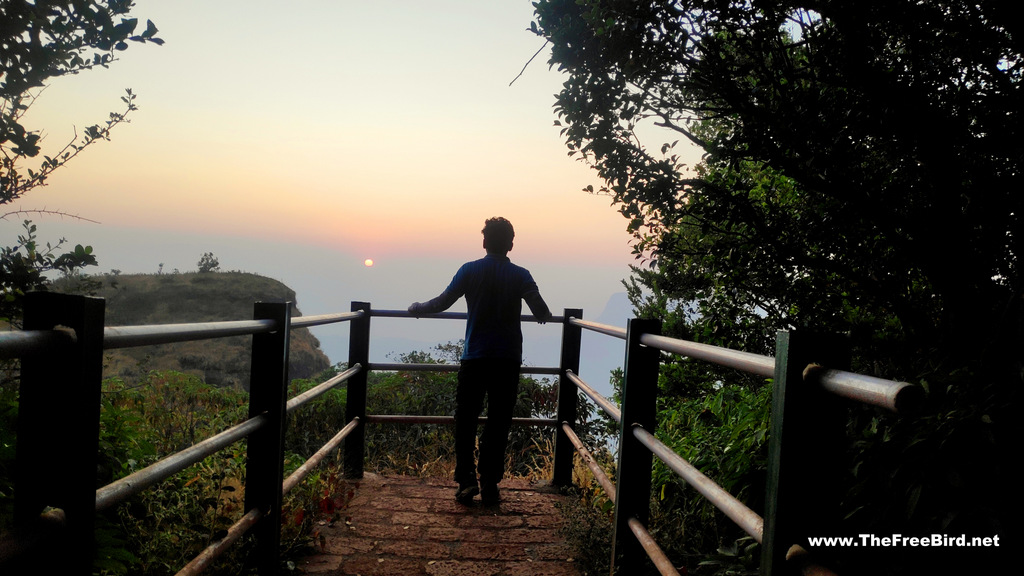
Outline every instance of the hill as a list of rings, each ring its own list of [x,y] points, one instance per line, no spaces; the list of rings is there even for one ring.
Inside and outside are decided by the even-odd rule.
[[[98,285],[90,287],[90,291],[106,300],[106,326],[227,321],[252,319],[254,301],[295,302],[295,292],[279,281],[254,274],[238,272],[104,275],[88,277]],[[130,380],[151,370],[177,370],[202,377],[207,383],[218,386],[238,386],[248,390],[250,365],[251,335],[106,351],[104,365],[104,377],[118,376]],[[291,379],[312,377],[330,366],[329,358],[321,351],[319,341],[305,328],[292,330],[289,360],[289,375]],[[58,282],[54,289],[70,289]],[[301,315],[297,308],[293,308],[293,316]]]

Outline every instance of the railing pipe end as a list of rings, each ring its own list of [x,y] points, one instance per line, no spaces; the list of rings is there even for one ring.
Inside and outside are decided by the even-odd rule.
[[[910,383],[883,379],[845,371],[829,369],[817,364],[809,364],[802,373],[804,382],[817,384],[833,394],[890,410],[904,416],[916,412],[922,406],[924,399],[924,390],[920,386]]]

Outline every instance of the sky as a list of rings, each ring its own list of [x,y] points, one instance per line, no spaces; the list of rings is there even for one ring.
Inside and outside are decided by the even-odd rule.
[[[590,167],[569,157],[552,106],[564,78],[548,66],[549,46],[516,78],[545,41],[528,31],[532,16],[531,0],[344,1],[302,0],[285,4],[261,0],[177,1],[139,0],[132,15],[155,22],[164,46],[132,44],[111,67],[51,81],[30,110],[23,124],[44,131],[44,152],[53,152],[119,107],[126,87],[136,93],[139,110],[113,132],[111,140],[93,146],[8,210],[58,210],[87,220],[29,215],[38,225],[41,240],[93,246],[100,264],[93,272],[145,273],[195,270],[202,253],[214,252],[224,270],[242,270],[277,278],[296,290],[299,309],[306,315],[348,310],[351,300],[370,301],[374,308],[399,309],[439,294],[461,263],[483,256],[480,229],[488,216],[505,216],[516,228],[512,261],[530,269],[553,311],[580,306],[591,319],[602,312],[634,262],[624,219],[606,197],[582,192],[584,186],[600,184]],[[462,327],[447,326],[434,336],[430,322],[375,324],[374,339],[402,346],[460,338]],[[0,239],[10,245],[20,231],[20,214],[0,220]],[[547,336],[531,345],[528,332],[527,355],[557,358]],[[333,362],[338,332],[318,332]],[[629,313],[619,297],[616,315]]]

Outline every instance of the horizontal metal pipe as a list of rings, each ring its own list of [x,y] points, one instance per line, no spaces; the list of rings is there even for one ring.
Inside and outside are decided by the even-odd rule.
[[[287,494],[307,476],[312,470],[316,468],[329,453],[338,447],[338,445],[360,424],[360,420],[357,416],[344,427],[312,456],[284,480],[282,487],[282,495]]]
[[[374,371],[380,371],[411,372],[416,371],[439,372],[451,372],[459,370],[460,365],[453,363],[370,363],[367,370]]]
[[[293,398],[288,400],[286,407],[286,412],[289,413],[330,390],[360,371],[363,367],[357,363],[352,367],[342,372],[330,379],[305,392],[298,395]]]
[[[418,415],[366,415],[365,420],[368,423],[400,423],[437,424],[454,424],[454,416]],[[512,425],[535,426],[553,426],[557,425],[557,420],[549,418],[512,418]],[[478,423],[482,424],[486,423],[487,418],[483,416],[478,418]]]
[[[626,339],[626,329],[614,326],[588,321],[581,320],[571,316],[568,323],[589,330],[601,333],[621,339]]]
[[[455,319],[467,319],[468,314],[464,312],[445,312],[425,314],[415,314],[410,313],[406,310],[391,310],[371,309],[370,312],[371,317],[411,318]]]
[[[731,519],[742,529],[759,543],[762,543],[763,529],[763,519],[736,498],[727,492],[681,457],[650,433],[641,427],[634,424],[632,428],[633,435],[665,463],[670,468]]]
[[[817,382],[826,390],[836,395],[904,414],[917,408],[923,400],[923,390],[918,386],[909,383],[883,379],[839,370],[825,369],[816,365],[809,365],[804,372],[804,381],[810,383]]]
[[[175,576],[191,576],[202,573],[210,563],[224,552],[257,523],[265,515],[259,508],[253,508],[231,526],[224,537],[210,545],[178,572]]]
[[[732,368],[769,378],[774,376],[775,361],[774,357],[766,356],[720,347],[651,334],[643,334],[640,338],[641,344],[660,350],[670,352]]]
[[[422,371],[435,372],[451,372],[459,370],[460,365],[453,363],[370,363],[368,369],[371,371],[383,371],[406,372]],[[560,372],[558,367],[544,367],[520,366],[520,373],[527,374],[543,374],[556,375]]]
[[[19,358],[30,354],[50,352],[60,345],[71,342],[73,338],[71,333],[61,330],[32,330],[28,331],[12,331],[0,332],[0,359]]]
[[[359,318],[363,315],[363,310],[358,311],[308,316],[293,317],[291,320],[291,328],[293,329],[348,321]]]
[[[220,433],[181,451],[171,455],[145,468],[100,488],[96,492],[96,511],[100,512],[126,499],[192,465],[206,457],[247,436],[267,424],[268,418],[265,414],[249,419]]]
[[[650,535],[646,528],[640,521],[633,517],[629,517],[627,521],[628,526],[648,555],[661,575],[666,576],[681,576],[666,555]]]
[[[523,374],[537,374],[556,375],[560,374],[560,367],[543,367],[525,366],[521,366],[520,371]]]
[[[571,370],[566,370],[566,376],[591,399],[596,403],[612,418],[617,422],[621,422],[621,411],[616,405],[591,387]]]
[[[215,542],[209,546],[180,571],[175,576],[189,576],[200,573],[207,568],[210,562],[218,557],[232,545],[258,522],[264,515],[260,509],[253,508],[238,521],[229,528],[225,537]],[[320,464],[325,457],[341,443],[359,424],[359,419],[357,418],[350,422],[308,460],[288,477],[282,484],[282,495],[287,494],[313,470]]]
[[[569,423],[562,422],[562,429],[581,457],[594,476],[595,480],[599,483],[609,500],[615,503],[616,497],[616,488],[602,468],[597,464],[592,455],[583,444],[579,438],[568,424]]]
[[[405,310],[390,310],[370,309],[371,317],[411,318],[451,319],[466,319],[468,315],[464,312],[451,312],[429,313],[412,314]],[[532,315],[520,315],[520,321],[525,322],[538,322],[538,319]],[[563,316],[553,316],[544,322],[562,322]]]
[[[168,343],[218,338],[230,336],[272,332],[275,328],[275,322],[271,320],[248,320],[244,321],[235,321],[177,324],[105,327],[103,349],[112,349],[143,346]]]

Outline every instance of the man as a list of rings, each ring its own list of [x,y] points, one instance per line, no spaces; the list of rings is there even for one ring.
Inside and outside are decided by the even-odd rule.
[[[513,411],[517,399],[520,367],[522,359],[521,304],[525,299],[534,316],[541,322],[548,320],[551,314],[528,270],[512,264],[506,255],[513,247],[514,229],[508,220],[499,217],[486,220],[483,230],[485,258],[463,264],[449,285],[438,297],[423,303],[413,303],[408,310],[415,315],[443,312],[464,295],[467,301],[468,315],[464,347],[458,378],[455,420],[456,481],[459,485],[455,500],[467,506],[478,492],[484,505],[494,505],[500,500],[498,484],[503,475],[505,453]],[[474,455],[477,424],[486,394],[488,405],[488,418],[480,438],[479,485]]]

